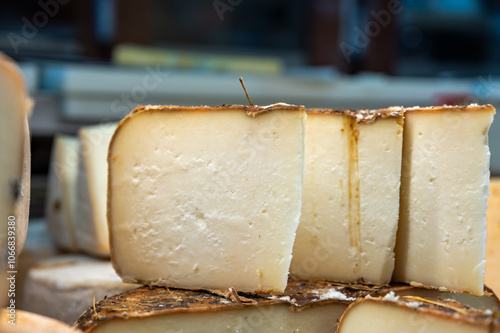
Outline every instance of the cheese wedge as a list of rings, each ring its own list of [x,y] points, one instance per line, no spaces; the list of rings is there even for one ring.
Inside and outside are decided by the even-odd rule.
[[[0,307],[4,305],[8,288],[6,272],[11,269],[15,271],[16,267],[8,267],[9,262],[14,264],[15,260],[9,260],[9,255],[11,258],[19,256],[26,237],[28,222],[30,190],[30,141],[28,120],[33,104],[28,95],[23,77],[17,65],[10,59],[0,53],[0,119],[0,153],[2,157],[0,161],[0,214],[1,218],[0,225]]]
[[[490,182],[490,196],[488,199],[487,228],[486,249],[486,255],[485,276],[484,283],[494,291],[498,297],[500,294],[500,178],[493,178]]]
[[[498,312],[500,311],[500,302],[491,289],[485,288],[484,294],[480,296],[464,293],[446,292],[435,289],[419,288],[403,284],[399,285],[397,284],[392,287],[392,291],[398,296],[416,296],[426,298],[439,298],[443,299],[454,300],[467,306],[473,308],[480,310]]]
[[[295,234],[300,214],[302,187],[304,107],[282,104],[275,104],[267,107],[224,106],[212,107],[148,106],[137,108],[120,123],[110,145],[109,162],[108,218],[110,227],[113,265],[124,281],[152,285],[163,285],[186,288],[234,289],[244,291],[267,290],[283,291],[286,285]]]
[[[390,282],[394,266],[394,250],[399,210],[399,196],[402,150],[403,113],[401,108],[394,107],[389,109],[352,111],[307,109],[307,119],[305,123],[305,143],[304,184],[302,213],[294,247],[291,274],[303,279],[323,279],[350,282],[359,280],[379,284],[385,284]]]
[[[341,318],[337,333],[355,333],[359,332],[374,333],[395,333],[402,332],[415,333],[419,332],[438,333],[446,332],[463,333],[485,333],[500,332],[500,320],[496,320],[493,311],[483,311],[467,307],[457,301],[407,296],[399,297],[389,294],[382,298],[364,298],[352,303]]]
[[[107,158],[109,144],[118,124],[112,123],[99,124],[99,125],[80,128],[79,135],[81,143],[81,156],[78,171],[77,183],[76,230],[76,236],[78,248],[90,254],[105,257],[109,257],[109,237],[106,214],[107,186],[108,173]]]
[[[15,314],[11,313],[9,309],[0,309],[0,332],[5,333],[81,333],[81,330],[75,328],[51,318],[49,318],[36,314],[20,310],[15,310]],[[14,319],[13,323],[8,323]]]
[[[59,135],[54,138],[52,150],[51,162],[49,166],[48,189],[46,205],[46,215],[49,231],[56,245],[63,250],[73,251],[77,250],[77,245],[75,231],[76,205],[76,187],[78,171],[79,155],[80,150],[78,138],[67,136]]]
[[[129,291],[106,299],[89,308],[79,319],[75,326],[88,333],[111,332],[162,332],[166,333],[175,332],[193,333],[214,332],[321,332],[335,332],[338,320],[349,304],[360,297],[371,295],[385,295],[391,288],[346,285],[321,282],[312,283],[301,281],[291,281],[284,293],[238,293],[234,291],[219,291],[168,289],[157,287],[148,288],[144,287]]]
[[[450,106],[406,109],[404,136],[400,222],[397,236],[396,257],[394,280],[408,282],[413,284],[456,291],[463,291],[479,295],[483,294],[483,287],[486,229],[486,214],[489,179],[489,163],[488,132],[495,110],[491,105],[479,106]]]
[[[86,309],[93,304],[94,298],[98,300],[138,287],[138,285],[123,283],[113,270],[110,261],[94,259],[83,255],[59,255],[39,262],[29,270],[26,280],[23,286],[23,309],[62,321],[72,325]]]

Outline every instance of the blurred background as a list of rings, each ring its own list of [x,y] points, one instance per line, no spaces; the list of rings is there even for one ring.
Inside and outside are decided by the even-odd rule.
[[[120,119],[138,104],[173,104],[190,105],[247,104],[246,99],[237,78],[242,75],[254,104],[266,104],[280,101],[315,107],[344,108],[378,108],[393,105],[419,105],[489,103],[500,107],[500,2],[493,0],[180,0],[45,0],[35,1],[3,0],[0,4],[0,50],[20,63],[36,106],[31,120],[33,164],[31,217],[43,217],[51,145],[55,134],[76,134],[80,126]],[[494,124],[490,132],[493,175],[500,175],[500,125]]]

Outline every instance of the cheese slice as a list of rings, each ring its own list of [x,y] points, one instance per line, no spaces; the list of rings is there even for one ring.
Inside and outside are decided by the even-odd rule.
[[[388,293],[384,298],[365,298],[351,304],[341,318],[337,332],[342,333],[360,332],[375,333],[395,333],[402,332],[415,333],[419,332],[438,333],[446,332],[463,333],[485,333],[500,332],[500,321],[495,319],[496,315],[491,311],[482,311],[468,307],[456,301],[408,296],[398,297]]]
[[[402,150],[403,113],[401,107],[388,109],[351,111],[307,109],[307,119],[305,123],[305,142],[304,185],[302,213],[294,247],[291,274],[304,279],[323,279],[350,282],[361,280],[369,283],[385,284],[390,282],[394,266],[394,250],[399,210],[399,196]]]
[[[484,283],[493,290],[498,297],[500,294],[500,178],[493,178],[490,182],[490,196],[488,199],[487,228],[486,251],[485,277]]]
[[[93,304],[94,298],[98,300],[107,297],[138,287],[138,285],[123,283],[114,271],[109,260],[100,260],[81,255],[59,255],[40,261],[30,269],[23,287],[23,309],[62,321],[72,325],[84,311]]]
[[[81,333],[81,330],[72,327],[67,324],[58,321],[54,319],[45,317],[40,315],[16,309],[15,311],[15,315],[11,313],[9,309],[0,309],[0,332],[5,333]],[[8,322],[14,320],[11,324]]]
[[[182,332],[186,333],[221,332],[282,332],[334,332],[339,318],[350,303],[359,298],[369,295],[385,295],[392,288],[334,284],[319,282],[291,281],[284,293],[238,293],[234,291],[165,289],[160,287],[143,287],[108,298],[87,309],[74,325],[87,333],[118,332],[122,333],[133,332]]]
[[[107,186],[108,174],[107,157],[109,144],[116,129],[117,123],[107,123],[98,125],[80,128],[79,135],[81,143],[81,156],[78,171],[77,183],[76,230],[76,234],[77,244],[79,249],[91,254],[104,257],[109,257],[109,237],[106,214]]]
[[[8,288],[6,272],[17,267],[8,267],[8,261],[15,262],[15,260],[9,260],[8,257],[19,256],[26,237],[28,223],[30,188],[30,143],[28,119],[33,104],[28,95],[23,77],[17,65],[10,59],[0,53],[0,119],[0,157],[0,207],[0,307],[4,304]]]
[[[414,284],[456,291],[463,291],[479,295],[483,294],[483,287],[486,229],[486,214],[489,179],[489,163],[488,132],[495,110],[491,105],[479,106],[450,106],[406,109],[404,138],[400,219],[397,240],[394,280],[408,282]]]
[[[109,155],[109,201],[108,216],[111,235],[112,261],[119,275],[127,282],[138,282],[149,285],[164,285],[186,288],[236,289],[244,291],[267,290],[283,291],[286,285],[295,233],[299,220],[302,194],[303,107],[280,104],[264,107],[227,106],[213,107],[148,106],[137,108],[120,123],[111,143]]]
[[[46,215],[49,231],[54,241],[58,247],[64,250],[73,251],[77,250],[75,230],[76,206],[76,188],[79,158],[79,142],[78,138],[68,136],[58,135],[54,138],[52,150],[51,162],[49,166],[48,187],[46,206]]]

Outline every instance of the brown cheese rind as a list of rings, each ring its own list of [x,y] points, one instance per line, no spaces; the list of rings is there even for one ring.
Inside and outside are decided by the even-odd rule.
[[[325,114],[344,115],[350,117],[358,123],[370,123],[376,121],[377,119],[392,118],[402,118],[404,112],[402,107],[391,107],[384,109],[379,109],[371,110],[367,109],[355,110],[348,109],[344,110],[340,109],[326,109],[314,108],[306,109],[306,113],[311,114]]]
[[[492,105],[488,104],[484,105],[471,104],[469,105],[451,105],[433,106],[423,107],[417,106],[404,108],[405,113],[408,112],[437,112],[450,111],[473,112],[489,112],[496,113],[495,109]]]
[[[368,297],[360,299],[350,304],[340,319],[339,326],[337,332],[340,332],[343,321],[349,314],[350,310],[363,303],[369,302],[383,304],[398,307],[405,308],[411,311],[417,311],[426,315],[457,321],[463,323],[472,324],[477,326],[490,327],[495,324],[495,313],[489,312],[469,307],[461,303],[454,300],[437,298],[426,298],[415,296],[400,296],[391,298],[385,297],[377,297],[379,298]]]
[[[101,323],[114,319],[143,318],[181,312],[212,312],[249,307],[257,307],[281,304],[289,305],[291,311],[299,311],[315,305],[332,303],[349,304],[358,298],[370,295],[383,295],[390,291],[393,287],[379,287],[364,285],[357,285],[323,282],[290,281],[285,292],[268,294],[264,293],[255,293],[215,290],[192,290],[158,287],[142,287],[105,299],[93,306],[88,308],[74,325],[85,332],[89,332]]]

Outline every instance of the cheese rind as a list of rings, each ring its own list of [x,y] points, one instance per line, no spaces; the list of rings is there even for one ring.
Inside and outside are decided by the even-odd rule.
[[[87,310],[77,321],[76,326],[86,332],[135,332],[140,331],[157,332],[275,332],[279,331],[292,332],[334,332],[339,318],[350,303],[360,297],[371,295],[382,295],[390,291],[391,287],[376,287],[336,284],[324,282],[290,281],[284,293],[238,293],[234,291],[206,290],[184,290],[172,288],[167,289],[158,287],[143,287],[103,300]]]
[[[46,205],[46,214],[48,229],[54,241],[59,248],[70,251],[77,251],[77,244],[75,232],[76,206],[76,191],[79,157],[79,140],[74,137],[59,135],[54,138],[48,181],[48,191]]]
[[[98,125],[80,128],[79,135],[81,143],[81,156],[79,160],[77,183],[77,206],[76,231],[78,248],[90,254],[103,257],[109,257],[110,253],[109,240],[109,236],[106,213],[108,171],[107,158],[108,150],[111,139],[117,127],[117,123],[106,123]]]
[[[467,307],[457,301],[407,296],[398,297],[386,296],[382,298],[364,298],[352,303],[344,313],[340,321],[337,332],[342,333],[360,332],[387,333],[405,332],[414,333],[420,332],[439,333],[443,332],[474,333],[482,332],[487,333],[500,331],[500,322],[496,322],[492,311],[483,311]]]
[[[0,214],[1,218],[0,225],[0,308],[8,298],[7,261],[9,256],[12,258],[20,255],[25,241],[28,225],[31,174],[30,173],[30,140],[28,120],[33,104],[29,96],[20,70],[12,60],[0,53],[0,115],[1,119],[0,126],[0,178]]]
[[[294,247],[294,257],[292,261],[291,274],[303,279],[323,279],[350,282],[361,280],[372,283],[381,284],[389,283],[394,267],[394,250],[399,210],[399,197],[402,144],[402,131],[403,115],[401,107],[381,110],[322,110],[310,109],[305,124],[305,142],[304,187],[302,213]]]
[[[80,255],[60,255],[40,261],[28,271],[28,275],[23,286],[23,309],[62,321],[68,324],[73,324],[84,311],[93,304],[94,296],[98,301],[106,296],[109,297],[137,287],[138,285],[123,283],[114,271],[109,260],[100,260]]]
[[[489,163],[488,132],[495,110],[491,105],[484,106],[419,108],[406,109],[404,137],[400,219],[397,240],[394,280],[408,282],[413,284],[455,291],[463,291],[479,295],[483,293],[484,264],[486,232],[486,214],[489,178]]]
[[[0,232],[1,261],[7,248],[7,227],[9,216],[13,216],[15,221],[16,249],[16,255],[20,254],[26,237],[28,222],[30,187],[30,142],[28,120],[33,104],[28,95],[22,74],[14,62],[0,53],[0,101],[1,99],[0,114],[2,120],[0,124],[0,154],[4,157],[0,159],[0,213],[2,217]]]
[[[190,288],[236,289],[245,291],[264,290],[283,290],[286,285],[294,238],[300,214],[302,186],[303,107],[277,104],[269,107],[224,106],[215,108],[205,107],[150,106],[137,109],[121,122],[111,142],[109,154],[109,202],[108,215],[112,247],[112,261],[118,273],[125,281]]]

